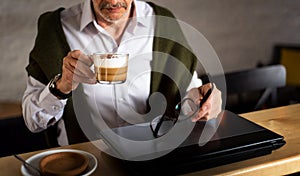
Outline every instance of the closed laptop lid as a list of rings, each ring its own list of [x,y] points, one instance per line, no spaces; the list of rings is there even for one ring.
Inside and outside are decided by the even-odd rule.
[[[150,146],[144,151],[151,151],[144,154],[136,155],[131,155],[135,158],[128,159],[127,163],[135,168],[145,168],[148,172],[148,169],[153,167],[153,171],[168,168],[162,163],[168,163],[175,173],[182,173],[197,169],[202,169],[246,159],[271,153],[273,150],[278,148],[285,144],[282,136],[277,134],[238,115],[228,111],[224,111],[223,116],[207,121],[198,121],[190,134],[176,149],[168,151],[166,154],[158,158],[143,161],[139,161],[139,158],[145,158],[145,155],[155,155],[156,149],[152,149],[156,147]],[[148,123],[144,124],[134,125],[117,128],[113,130],[115,133],[123,138],[136,141],[150,141],[155,139]],[[124,144],[117,143],[108,139],[107,141],[111,147],[121,154],[128,155],[128,147]],[[177,165],[181,167],[174,167]]]

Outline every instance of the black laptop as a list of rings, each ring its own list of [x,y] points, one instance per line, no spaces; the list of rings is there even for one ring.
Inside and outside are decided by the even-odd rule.
[[[129,171],[130,175],[176,175],[205,169],[230,163],[239,161],[272,153],[272,151],[279,148],[285,144],[284,137],[273,132],[233,113],[228,111],[224,111],[224,117],[207,121],[198,121],[195,125],[187,139],[176,148],[169,153],[158,158],[143,161],[121,160]],[[112,130],[118,135],[131,140],[144,141],[154,139],[152,132],[148,125],[133,125],[131,126],[122,127]],[[199,139],[205,126],[210,126],[213,128],[217,124],[216,132],[207,143],[200,144]],[[123,152],[122,149],[126,149],[126,144],[121,146],[113,141],[106,139],[104,134],[104,139],[109,146],[118,152]]]

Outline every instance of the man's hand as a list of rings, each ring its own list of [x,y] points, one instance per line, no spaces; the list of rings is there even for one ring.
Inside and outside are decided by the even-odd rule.
[[[90,68],[90,67],[93,63],[93,61],[88,56],[83,54],[80,50],[76,50],[69,52],[67,56],[63,58],[62,75],[61,79],[57,81],[57,88],[62,92],[66,94],[70,93],[72,90],[76,89],[79,83],[95,84],[96,82],[95,76],[93,72]]]
[[[208,120],[214,118],[218,116],[222,109],[222,102],[221,91],[214,86],[214,87],[211,94],[205,102],[202,103],[204,104],[200,108],[198,112],[192,119],[193,122],[195,122],[199,120]],[[191,89],[188,93],[188,97],[192,98],[197,105],[199,106],[201,101],[203,101],[203,98],[208,91],[212,88],[212,84],[211,83],[207,83],[207,84],[200,86],[201,87]]]

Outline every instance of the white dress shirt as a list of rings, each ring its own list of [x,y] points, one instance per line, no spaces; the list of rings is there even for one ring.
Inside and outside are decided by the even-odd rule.
[[[90,0],[86,0],[82,3],[61,11],[61,20],[63,29],[71,50],[80,50],[86,54],[91,54],[95,52],[129,53],[129,59],[127,80],[125,84],[109,85],[98,84],[94,85],[82,84],[84,98],[83,102],[87,102],[86,106],[97,106],[97,109],[109,127],[121,126],[131,120],[127,118],[125,120],[120,118],[118,114],[125,114],[128,118],[131,112],[141,114],[146,113],[147,104],[146,104],[150,91],[150,84],[152,52],[153,45],[154,27],[155,22],[153,9],[145,2],[134,0],[135,8],[134,16],[136,20],[131,20],[123,34],[119,45],[105,29],[98,25],[92,12]],[[61,119],[66,101],[58,99],[49,92],[48,86],[29,76],[27,84],[27,88],[24,94],[22,106],[24,118],[27,126],[32,132],[39,132],[58,122],[60,133],[58,140],[60,145],[67,145],[68,143],[63,120]],[[197,73],[195,72],[192,79],[193,84],[190,85],[188,89],[199,86],[203,83],[197,77]],[[76,107],[74,107],[75,111],[76,114]]]

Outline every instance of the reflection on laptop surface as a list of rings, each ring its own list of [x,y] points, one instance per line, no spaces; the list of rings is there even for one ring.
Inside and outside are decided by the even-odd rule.
[[[283,137],[269,130],[228,111],[225,111],[222,117],[205,122],[206,121],[200,121],[196,123],[189,136],[174,150],[167,148],[165,152],[166,154],[158,158],[143,161],[139,161],[139,157],[150,158],[160,152],[164,152],[155,150],[157,144],[147,146],[143,153],[139,153],[139,155],[129,155],[138,158],[133,158],[126,160],[122,160],[130,170],[132,174],[141,175],[166,174],[170,175],[181,174],[194,171],[213,167],[264,155],[272,153],[272,151],[284,145],[285,143]],[[122,138],[137,141],[150,141],[155,140],[152,132],[147,124],[142,125],[135,125],[117,128],[112,131]],[[122,155],[128,155],[128,149],[125,142],[121,144],[106,138],[104,133],[104,141]],[[212,134],[208,139],[206,133],[212,133]]]

